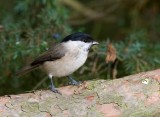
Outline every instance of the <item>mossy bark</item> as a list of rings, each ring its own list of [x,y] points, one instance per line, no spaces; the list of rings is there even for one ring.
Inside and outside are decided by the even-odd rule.
[[[0,97],[0,117],[52,117],[50,116],[57,117],[115,117],[160,117],[160,69],[152,71],[137,74],[114,80],[100,80],[90,81],[84,82],[80,87],[74,86],[67,86],[59,88],[59,91],[63,94],[56,94],[48,90],[36,91],[32,93],[21,94],[17,95],[12,95]]]

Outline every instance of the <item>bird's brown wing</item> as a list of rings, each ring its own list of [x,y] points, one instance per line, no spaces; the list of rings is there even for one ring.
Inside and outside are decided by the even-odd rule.
[[[46,61],[54,61],[59,59],[63,57],[64,55],[65,57],[66,50],[62,44],[61,43],[59,44],[54,44],[48,51],[44,53],[36,59],[28,66],[24,68],[16,73],[17,76],[22,75],[33,70],[37,68]]]
[[[52,45],[52,49],[51,47],[48,51],[44,53],[33,61],[31,64],[31,66],[33,66],[42,64],[46,61],[54,61],[63,57],[64,55],[65,57],[66,50],[62,44],[61,43],[53,46]]]

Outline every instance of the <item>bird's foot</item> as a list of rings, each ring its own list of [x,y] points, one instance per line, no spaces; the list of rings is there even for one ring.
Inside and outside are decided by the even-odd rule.
[[[67,84],[71,85],[75,85],[77,86],[83,83],[79,81],[80,82],[75,81],[71,76],[67,76],[67,78],[68,78],[70,82]]]
[[[78,86],[83,83],[80,81],[76,82],[78,81],[72,81],[67,84],[72,85]]]
[[[63,95],[58,91],[60,90],[58,90],[54,87],[52,87],[51,85],[49,86],[51,91],[55,93],[57,93],[61,95]]]

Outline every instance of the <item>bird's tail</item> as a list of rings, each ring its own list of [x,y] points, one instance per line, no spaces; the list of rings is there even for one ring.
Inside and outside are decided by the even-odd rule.
[[[39,65],[34,65],[36,66],[29,66],[25,67],[19,71],[14,75],[19,76],[26,74],[28,72],[33,71],[31,70],[35,69],[39,67]]]

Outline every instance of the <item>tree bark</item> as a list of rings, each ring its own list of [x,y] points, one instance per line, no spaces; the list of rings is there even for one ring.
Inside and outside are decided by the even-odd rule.
[[[128,76],[123,78],[112,80],[96,80],[84,82],[81,86],[67,86],[59,88],[59,90],[63,95],[56,94],[48,90],[36,91],[32,93],[21,94],[17,95],[12,95],[0,97],[0,117],[52,117],[50,116],[57,117],[115,117],[160,117],[160,69],[152,71],[145,72],[134,75]]]

